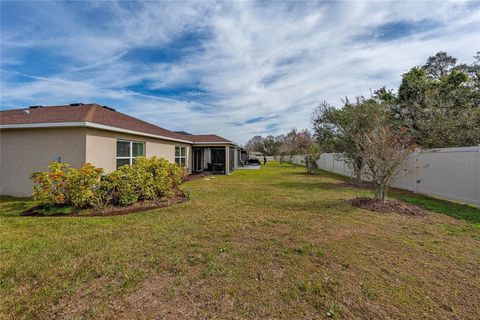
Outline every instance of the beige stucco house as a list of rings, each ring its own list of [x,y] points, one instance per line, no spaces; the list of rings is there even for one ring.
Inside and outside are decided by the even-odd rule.
[[[67,163],[74,167],[80,167],[87,162],[102,168],[108,173],[122,165],[131,164],[136,156],[161,157],[186,167],[189,173],[206,171],[216,173],[228,174],[234,171],[238,164],[239,147],[233,142],[216,135],[194,135],[174,132],[126,115],[106,106],[76,103],[76,104],[57,106],[33,106],[22,109],[0,111],[0,195],[29,196],[32,188],[31,173],[45,170],[53,160]]]

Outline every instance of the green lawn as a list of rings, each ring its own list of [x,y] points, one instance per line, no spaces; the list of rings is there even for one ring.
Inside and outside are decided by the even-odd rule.
[[[182,187],[190,192],[190,201],[173,207],[113,217],[19,217],[19,213],[32,203],[27,199],[2,198],[0,212],[0,319],[106,319],[204,319],[208,318],[227,319],[281,318],[287,319],[478,319],[480,310],[480,210],[400,192],[393,196],[437,211],[421,217],[374,213],[351,207],[345,199],[370,193],[345,184],[339,177],[322,171],[308,176],[301,167],[272,164],[259,170],[239,170],[231,175],[187,182]]]

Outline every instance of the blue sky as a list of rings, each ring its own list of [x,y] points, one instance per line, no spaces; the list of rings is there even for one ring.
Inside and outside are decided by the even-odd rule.
[[[1,85],[0,108],[6,109],[37,105],[52,105],[76,102],[97,102],[172,130],[183,130],[198,134],[217,133],[242,144],[253,135],[279,134],[294,128],[309,128],[312,109],[324,99],[337,105],[344,96],[368,95],[371,90],[384,86],[396,88],[402,74],[413,66],[422,64],[430,56],[441,50],[446,51],[464,62],[470,62],[476,51],[480,50],[480,7],[477,2],[389,1],[364,2],[360,1],[340,2],[212,2],[208,1],[172,2],[39,2],[1,1],[1,50],[0,67]]]

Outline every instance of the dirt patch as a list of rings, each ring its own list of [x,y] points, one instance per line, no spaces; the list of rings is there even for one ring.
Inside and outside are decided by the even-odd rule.
[[[404,202],[397,200],[385,200],[385,202],[366,197],[358,197],[348,201],[353,205],[353,206],[364,209],[376,212],[391,213],[396,213],[404,215],[417,216],[422,216],[427,215],[428,211],[419,207],[415,205],[408,204]]]
[[[70,213],[59,213],[47,214],[45,211],[45,207],[41,206],[36,206],[28,209],[21,214],[22,216],[35,217],[53,217],[57,216],[68,217],[76,217],[107,216],[123,215],[138,212],[161,208],[169,207],[175,204],[182,203],[188,200],[188,196],[182,191],[177,189],[173,197],[151,200],[139,201],[129,206],[121,207],[118,206],[108,207],[100,211],[92,209],[77,211],[73,211]]]

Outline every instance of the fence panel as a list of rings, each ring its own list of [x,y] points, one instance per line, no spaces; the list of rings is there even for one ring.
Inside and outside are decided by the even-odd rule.
[[[451,148],[439,149],[420,153],[418,159],[418,192],[432,195],[470,204],[480,205],[480,169],[479,148],[471,147],[473,148]]]
[[[399,169],[397,174],[392,180],[391,185],[394,187],[407,190],[414,192],[418,192],[417,187],[418,164],[417,161],[418,152],[417,150],[407,158],[403,166]]]

